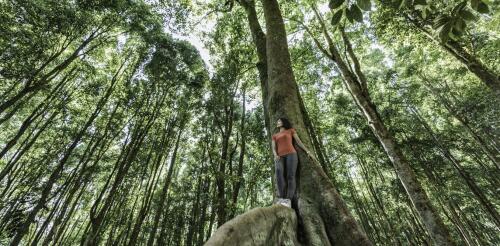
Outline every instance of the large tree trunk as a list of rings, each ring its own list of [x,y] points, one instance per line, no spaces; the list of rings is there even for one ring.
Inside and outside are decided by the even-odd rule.
[[[298,192],[297,199],[292,203],[297,210],[299,218],[299,228],[297,234],[307,245],[371,245],[370,241],[349,212],[344,202],[322,169],[320,165],[307,156],[302,149],[297,149],[299,158],[298,183]],[[266,40],[267,86],[263,84],[263,100],[269,115],[267,126],[271,130],[271,122],[275,122],[280,117],[286,117],[293,123],[306,147],[313,149],[304,121],[304,117],[300,104],[299,93],[292,69],[288,49],[285,28],[277,0],[263,0],[263,5],[268,35],[266,39],[255,21],[258,21],[250,15],[255,13],[254,9],[246,7],[250,25],[258,51],[259,58],[262,62],[262,37]],[[214,235],[208,243],[215,242],[211,240],[220,237],[225,233],[223,225]],[[238,226],[245,230],[259,226],[256,221],[247,226],[243,224]],[[246,2],[245,4],[253,5],[253,2]],[[245,238],[251,241],[251,236]],[[239,244],[246,244],[240,240]]]

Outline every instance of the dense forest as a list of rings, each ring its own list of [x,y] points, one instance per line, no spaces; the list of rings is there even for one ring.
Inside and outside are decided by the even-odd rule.
[[[500,245],[500,2],[493,0],[91,0],[0,0],[0,245],[354,245]],[[276,197],[275,167],[271,147],[271,135],[276,133],[275,121],[282,116],[290,120],[312,157],[298,147],[297,196],[290,208],[272,202]]]

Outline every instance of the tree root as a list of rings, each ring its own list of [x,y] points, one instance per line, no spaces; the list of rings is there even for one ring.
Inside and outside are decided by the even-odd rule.
[[[283,245],[287,246],[296,245],[300,245],[297,239],[297,218],[294,210],[280,205],[273,205],[269,207],[256,208],[249,211],[236,217],[222,225],[217,230],[205,244],[207,246],[218,245],[216,246],[233,245]]]

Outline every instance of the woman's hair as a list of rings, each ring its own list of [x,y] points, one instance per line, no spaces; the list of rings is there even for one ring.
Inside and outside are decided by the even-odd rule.
[[[292,126],[290,122],[287,118],[282,118],[284,117],[278,119],[281,120],[282,124],[285,129],[289,129],[293,127]]]

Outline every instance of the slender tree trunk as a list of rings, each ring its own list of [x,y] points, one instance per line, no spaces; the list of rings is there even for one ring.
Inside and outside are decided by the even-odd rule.
[[[0,114],[20,100],[26,96],[31,93],[36,93],[46,86],[52,79],[69,66],[72,62],[78,58],[80,52],[87,47],[87,45],[103,33],[104,32],[98,32],[101,30],[99,28],[94,31],[85,39],[82,42],[67,58],[48,72],[40,77],[38,80],[34,81],[35,77],[28,81],[21,91],[20,90],[17,94],[1,103],[0,104]]]
[[[16,234],[10,244],[12,246],[18,245],[21,241],[21,240],[28,231],[29,227],[34,220],[38,213],[45,205],[49,196],[53,186],[61,174],[64,168],[65,164],[69,158],[71,154],[84,135],[87,130],[93,122],[97,117],[109,98],[114,89],[117,80],[123,66],[123,64],[117,71],[108,89],[98,103],[94,111],[85,124],[78,133],[72,143],[68,148],[49,178],[45,183],[43,187],[44,187],[40,198],[35,206],[28,216],[26,220],[22,225],[16,232]]]
[[[321,25],[324,36],[327,41],[328,49],[325,49],[306,27],[306,31],[311,35],[319,49],[337,65],[343,77],[343,81],[348,90],[367,121],[370,128],[381,144],[396,170],[398,176],[427,230],[434,242],[439,245],[454,245],[449,233],[438,213],[432,205],[426,193],[409,164],[391,133],[387,129],[370,97],[366,84],[366,79],[360,68],[360,64],[344,31],[341,28],[342,39],[347,52],[354,65],[354,72],[341,56],[333,42],[321,17],[314,6],[313,8],[315,14]]]
[[[149,235],[149,238],[147,244],[149,246],[153,245],[156,235],[158,228],[159,223],[162,216],[164,220],[168,219],[164,215],[164,206],[167,196],[169,188],[172,178],[173,171],[175,167],[175,162],[179,145],[180,139],[183,130],[179,130],[176,141],[174,149],[171,156],[170,162],[169,169],[165,178],[163,182],[163,186],[161,192],[159,203],[155,213],[155,218],[153,224],[152,230]]]
[[[257,13],[255,8],[255,4],[254,0],[242,0],[238,2],[244,7],[246,13],[247,19],[252,36],[253,41],[255,46],[258,59],[256,66],[259,74],[259,78],[261,87],[261,93],[263,104],[264,117],[265,121],[265,126],[269,135],[271,131],[270,125],[269,112],[267,103],[268,97],[268,72],[266,44],[266,36],[262,29],[258,19]],[[271,157],[273,152],[270,152]]]
[[[445,43],[439,42],[442,47],[456,58],[466,66],[470,72],[474,74],[488,87],[497,95],[500,95],[500,79],[499,75],[494,73],[493,71],[488,68],[475,57],[464,49],[458,42],[451,40]]]
[[[478,59],[470,53],[459,43],[455,41],[451,40],[444,42],[438,39],[427,29],[420,23],[416,20],[406,15],[405,17],[419,30],[431,41],[435,42],[442,48],[457,59],[460,62],[467,67],[468,70],[474,74],[490,89],[497,95],[500,95],[500,78],[498,74],[497,74],[486,66]]]
[[[372,181],[369,175],[368,167],[364,160],[362,156],[357,156],[358,161],[360,168],[361,166],[361,171],[367,186],[369,192],[374,200],[374,204],[375,204],[377,208],[375,209],[378,214],[379,210],[381,212],[381,216],[378,217],[384,221],[382,222],[386,222],[383,226],[387,226],[387,228],[383,230],[385,231],[389,231],[392,235],[397,235],[396,232],[393,227],[391,221],[387,221],[388,215],[382,201],[379,197],[372,183]],[[395,237],[395,242],[390,242],[401,246],[401,242],[397,239],[399,238]]]
[[[491,149],[483,138],[477,133],[475,131],[472,127],[469,122],[466,118],[461,116],[448,100],[441,95],[428,79],[423,76],[419,76],[423,79],[424,84],[428,89],[436,98],[448,111],[455,119],[459,121],[468,133],[470,134],[477,144],[495,165],[498,170],[500,170],[500,161],[498,157],[497,158],[498,153]]]
[[[211,204],[210,208],[211,212],[210,215],[208,228],[207,233],[205,240],[206,241],[209,239],[212,233],[212,231],[213,225],[215,221],[216,209],[216,200],[215,202],[216,194],[216,190],[215,180],[214,184],[210,198]]]
[[[410,108],[418,120],[422,125],[431,135],[435,143],[441,152],[452,164],[455,169],[465,182],[480,203],[484,208],[486,212],[490,214],[495,224],[500,228],[500,216],[494,205],[490,202],[476,183],[468,173],[464,169],[460,163],[448,149],[441,145],[439,140],[432,130],[428,125],[422,118],[418,112],[415,108]]]
[[[234,116],[234,111],[233,102],[234,94],[230,99],[231,101],[229,105],[224,106],[224,112],[225,110],[224,118],[225,118],[223,131],[221,131],[222,137],[222,142],[218,172],[216,176],[217,194],[217,199],[218,203],[217,208],[217,227],[221,226],[226,220],[227,214],[227,199],[225,194],[226,192],[226,182],[225,178],[226,174],[226,166],[230,165],[231,155],[229,154],[230,146],[230,139],[232,132]]]
[[[197,174],[197,180],[195,196],[196,198],[194,203],[192,206],[191,211],[189,217],[189,221],[188,225],[189,225],[185,244],[188,246],[192,246],[196,240],[196,236],[197,228],[196,224],[199,216],[199,209],[202,190],[202,183],[203,179],[201,173],[203,169],[203,163],[200,169]],[[204,152],[202,156],[205,154]]]
[[[315,151],[317,153],[318,159],[319,162],[323,170],[332,181],[335,185],[335,181],[330,173],[329,168],[329,164],[326,160],[323,149],[321,148],[320,139],[318,139],[318,136],[307,111],[303,102],[302,98],[298,92],[298,97],[300,102],[300,106],[302,113],[304,116],[304,122],[307,129],[307,131],[310,135],[310,138]]]
[[[212,181],[211,181],[210,177],[206,177],[203,186],[203,192],[202,194],[203,196],[201,208],[201,214],[197,227],[197,235],[198,233],[197,241],[197,245],[202,245],[205,240],[205,228],[207,213],[208,202],[210,198],[210,194],[209,193]]]
[[[245,91],[246,89],[243,85],[242,94],[243,97],[242,102],[242,116],[240,126],[241,138],[240,151],[238,160],[238,164],[236,176],[236,180],[233,184],[232,201],[232,210],[229,218],[233,218],[236,211],[237,202],[240,188],[244,180],[243,177],[243,167],[246,148],[246,133],[245,129],[246,115],[246,108],[245,106],[246,102]]]
[[[127,149],[126,153],[124,156],[123,160],[118,160],[115,168],[117,171],[112,185],[102,207],[99,211],[93,211],[95,207],[96,210],[99,203],[99,197],[91,210],[90,221],[91,228],[84,239],[83,237],[81,244],[84,245],[91,245],[99,243],[99,233],[104,222],[104,219],[112,206],[116,195],[120,186],[132,163],[135,159],[139,150],[148,131],[150,126],[151,126],[149,121],[144,127],[139,123],[133,131],[131,140],[126,149]],[[142,122],[143,118],[138,120]]]

